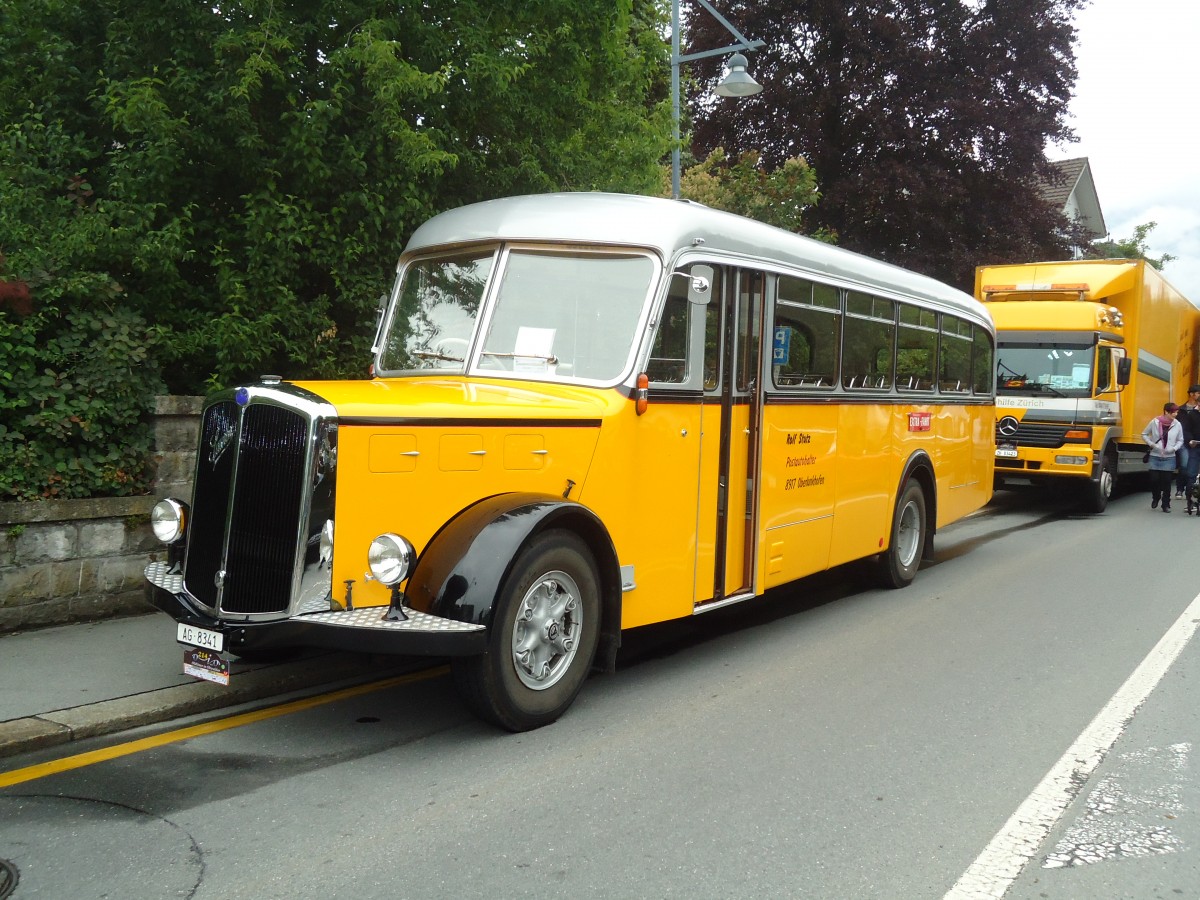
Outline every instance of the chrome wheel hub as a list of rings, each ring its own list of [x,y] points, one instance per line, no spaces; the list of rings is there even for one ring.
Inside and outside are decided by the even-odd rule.
[[[917,504],[912,501],[905,505],[900,514],[900,520],[896,538],[896,548],[898,560],[903,567],[908,568],[914,562],[920,542],[920,517]]]
[[[578,585],[569,575],[561,571],[553,571],[545,574],[530,587],[518,607],[512,635],[512,653],[515,670],[522,683],[533,690],[545,690],[559,681],[568,670],[579,646],[578,637],[583,624]]]

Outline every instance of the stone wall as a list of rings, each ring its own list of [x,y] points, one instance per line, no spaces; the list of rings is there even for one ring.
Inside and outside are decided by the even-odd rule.
[[[143,497],[0,503],[0,633],[145,612],[152,608],[144,601],[143,572],[147,562],[164,555],[149,526],[149,512],[159,497],[175,496],[189,501],[202,397],[158,397],[154,408],[155,482],[151,494]]]

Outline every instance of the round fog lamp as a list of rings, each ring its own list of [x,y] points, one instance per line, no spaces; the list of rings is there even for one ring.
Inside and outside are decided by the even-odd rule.
[[[415,555],[413,547],[404,537],[391,533],[385,533],[374,539],[369,547],[368,562],[372,576],[381,583],[387,586],[393,586],[404,580],[409,574]]]
[[[165,499],[157,503],[151,511],[150,520],[151,526],[156,538],[166,545],[176,542],[183,536],[185,529],[185,511],[183,505],[177,501],[170,499]]]

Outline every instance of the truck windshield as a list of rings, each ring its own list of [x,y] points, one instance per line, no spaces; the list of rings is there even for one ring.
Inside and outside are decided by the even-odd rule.
[[[516,248],[507,252],[418,260],[404,269],[380,356],[380,372],[431,369],[568,381],[610,382],[620,378],[637,344],[639,324],[659,270],[655,259],[642,253],[556,252]]]
[[[1091,396],[1093,378],[1092,374],[1095,348],[1084,346],[1027,346],[1004,344],[997,347],[998,392],[1002,394],[1044,394],[1075,397]]]

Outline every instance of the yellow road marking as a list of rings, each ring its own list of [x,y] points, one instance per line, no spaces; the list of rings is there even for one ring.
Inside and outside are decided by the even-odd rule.
[[[327,693],[164,733],[0,774],[0,788],[11,786],[196,737],[219,732],[285,715],[394,686],[425,680],[445,674],[450,670],[444,666]]]

